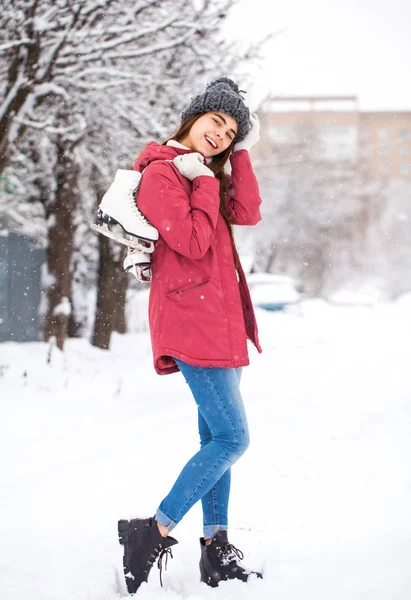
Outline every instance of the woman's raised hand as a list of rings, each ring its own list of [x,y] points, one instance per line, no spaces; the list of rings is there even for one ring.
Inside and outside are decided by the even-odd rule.
[[[235,144],[234,143],[233,152],[243,149],[250,151],[253,146],[260,140],[260,126],[259,119],[256,113],[252,113],[250,117],[250,128],[246,136],[242,141]]]
[[[191,181],[199,176],[209,176],[214,177],[214,172],[204,164],[204,156],[197,152],[196,152],[179,155],[173,159],[173,163],[182,175]]]

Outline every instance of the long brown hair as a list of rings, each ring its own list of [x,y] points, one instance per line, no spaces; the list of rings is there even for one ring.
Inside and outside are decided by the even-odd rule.
[[[226,196],[228,180],[227,176],[224,171],[224,167],[230,156],[234,143],[234,139],[227,149],[213,157],[212,161],[208,166],[213,172],[215,176],[220,182],[220,201],[219,212],[227,224],[233,249],[235,265],[236,269],[238,269],[238,254],[236,248],[233,231],[233,227],[230,219],[226,204]],[[163,142],[164,146],[168,141],[173,140],[180,142],[187,136],[192,126],[203,114],[196,114],[198,115],[193,115],[184,120],[173,135]]]

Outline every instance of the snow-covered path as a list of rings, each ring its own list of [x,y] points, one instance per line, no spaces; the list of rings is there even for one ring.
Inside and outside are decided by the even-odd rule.
[[[174,532],[179,542],[160,589],[157,568],[137,595],[140,599],[189,600],[408,600],[411,596],[411,382],[409,374],[411,315],[410,302],[371,309],[333,308],[317,301],[304,305],[304,316],[258,313],[264,354],[251,351],[252,365],[244,370],[242,388],[248,411],[252,445],[233,470],[230,540],[245,552],[247,565],[264,571],[264,581],[225,583],[213,590],[198,582],[198,538],[201,534],[201,508],[196,505]],[[122,592],[121,553],[116,534],[117,519],[152,514],[187,458],[198,449],[195,407],[181,375],[158,377],[152,369],[148,336],[144,334],[115,337],[110,352],[99,351],[81,340],[69,340],[65,355],[55,352],[48,366],[46,344],[0,344],[0,446],[2,461],[0,488],[0,598],[7,600],[117,600]]]

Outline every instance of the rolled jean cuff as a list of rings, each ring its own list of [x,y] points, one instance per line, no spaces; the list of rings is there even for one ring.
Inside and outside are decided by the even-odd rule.
[[[177,524],[177,523],[173,521],[159,509],[158,508],[155,517],[156,521],[163,526],[168,528],[170,532]]]
[[[211,539],[220,531],[227,531],[229,526],[225,525],[218,525],[212,524],[214,525],[205,525],[203,529],[204,535],[204,539]]]

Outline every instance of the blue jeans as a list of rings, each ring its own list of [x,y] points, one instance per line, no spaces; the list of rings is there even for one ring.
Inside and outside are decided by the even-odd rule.
[[[230,468],[246,450],[249,444],[248,424],[239,387],[242,369],[226,368],[209,368],[195,367],[175,359],[192,392],[198,408],[198,422],[201,450],[193,456],[184,467],[169,493],[160,504],[155,517],[158,522],[171,530],[176,526],[187,512],[198,500],[202,499],[204,535],[205,539],[211,538],[219,531],[228,529],[228,506],[231,476]]]

